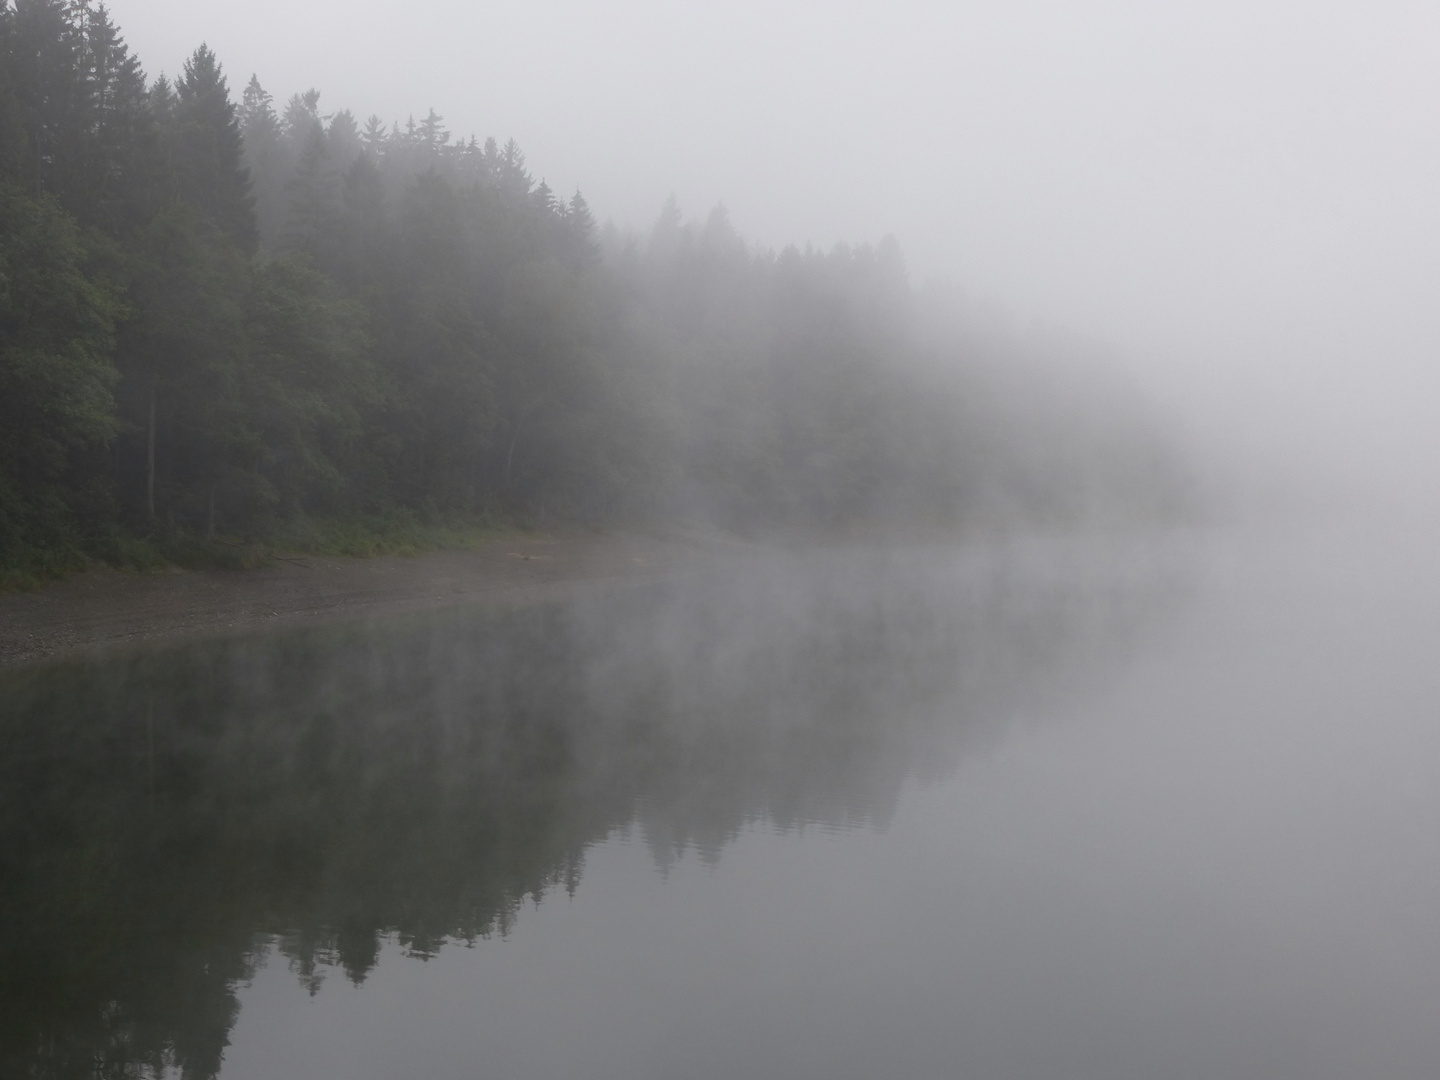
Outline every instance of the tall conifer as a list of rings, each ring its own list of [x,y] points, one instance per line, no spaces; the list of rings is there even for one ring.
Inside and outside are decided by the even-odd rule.
[[[177,101],[173,117],[172,150],[180,195],[196,209],[202,221],[228,235],[245,252],[255,251],[257,237],[248,171],[243,162],[243,140],[240,125],[219,61],[209,48],[202,44],[185,64],[183,75],[176,85]]]

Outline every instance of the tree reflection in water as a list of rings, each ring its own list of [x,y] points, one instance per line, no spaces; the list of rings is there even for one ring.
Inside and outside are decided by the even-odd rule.
[[[362,981],[388,938],[422,958],[453,942],[507,933],[522,901],[579,886],[586,848],[621,828],[638,827],[662,868],[692,846],[710,860],[749,822],[884,827],[908,778],[940,775],[1018,716],[1098,675],[1176,596],[1173,576],[1056,549],[835,551],[753,557],[666,582],[591,592],[568,604],[511,611],[456,610],[131,652],[10,673],[0,687],[0,1073],[20,1077],[215,1076],[238,1010],[235,990],[276,947],[314,989],[327,968]]]

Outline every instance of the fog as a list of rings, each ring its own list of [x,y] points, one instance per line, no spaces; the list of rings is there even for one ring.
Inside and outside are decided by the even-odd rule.
[[[1243,540],[1204,544],[1029,539],[896,550],[736,547],[704,570],[622,588],[598,583],[563,602],[508,610],[460,607],[114,653],[6,673],[0,680],[0,1066],[7,1075],[263,1078],[277,1076],[791,1076],[1184,1077],[1425,1078],[1434,1074],[1440,877],[1430,856],[1440,818],[1434,721],[1437,574],[1402,574],[1350,546]]]
[[[139,1076],[291,1075],[386,1074],[387,1065],[249,1065],[233,1024],[249,1011],[240,997],[279,950],[310,994],[330,1004],[336,984],[364,985],[400,941],[409,957],[430,960],[489,938],[508,940],[535,908],[580,895],[591,850],[622,833],[642,841],[654,870],[721,864],[748,829],[886,832],[914,781],[944,782],[963,758],[1003,742],[1007,727],[1105,685],[1136,639],[1170,623],[1191,573],[1169,548],[1031,543],[913,548],[903,555],[846,547],[823,552],[738,548],[694,571],[621,589],[598,582],[563,603],[505,609],[464,607],[147,649],[6,673],[0,680],[0,828],[7,874],[1,875],[0,1068],[7,1075],[112,1075],[128,1061],[148,1064]],[[457,1048],[452,1029],[439,1050],[415,1058],[420,1075],[444,1075]],[[314,1030],[301,1041],[343,1055],[355,1039]],[[384,1030],[402,1035],[421,1011],[387,1009]],[[525,1021],[526,1039],[556,1035],[544,1008]],[[303,1025],[314,1016],[290,1004],[284,1010]],[[506,1068],[528,1076],[543,1058]],[[459,1067],[496,1061],[491,1048]],[[697,944],[727,941],[692,929]],[[583,987],[620,984],[582,975]],[[821,890],[824,877],[790,878]],[[655,876],[642,866],[632,887]],[[106,902],[91,906],[100,879]],[[454,1004],[477,999],[461,987]]]
[[[1017,328],[1058,327],[1092,341],[1138,372],[1150,393],[1221,465],[1229,483],[1244,476],[1268,499],[1279,481],[1320,479],[1390,507],[1434,503],[1418,484],[1438,447],[1429,422],[1440,394],[1432,359],[1440,347],[1440,206],[1433,195],[1440,176],[1440,11],[1424,3],[1011,3],[462,4],[423,0],[405,7],[360,3],[161,4],[127,0],[113,12],[150,74],[175,73],[201,40],[217,51],[236,94],[253,71],[277,99],[316,86],[322,108],[401,121],[435,107],[454,134],[517,138],[534,173],[558,192],[583,191],[599,219],[645,229],[671,193],[696,218],[723,202],[740,234],[762,246],[898,238],[915,282],[939,279]]]
[[[0,570],[10,541],[21,588],[89,566],[192,572],[198,593],[259,560],[316,576],[314,621],[279,626],[264,601],[224,633],[157,619],[112,646],[0,674],[0,1073],[236,1080],[283,1075],[743,1076],[1430,1077],[1437,1050],[1440,769],[1434,720],[1440,617],[1432,463],[1440,452],[1440,10],[1415,3],[758,4],[160,3],[118,0],[112,15],[151,81],[109,70],[64,35],[81,17],[36,18],[0,44],[71,72],[81,108],[0,66],[0,360],[38,356],[72,379],[0,397]],[[420,548],[480,543],[528,576],[474,577],[368,599],[324,576],[341,557]],[[559,565],[603,529],[626,564]],[[104,278],[107,257],[132,276],[122,302]]]

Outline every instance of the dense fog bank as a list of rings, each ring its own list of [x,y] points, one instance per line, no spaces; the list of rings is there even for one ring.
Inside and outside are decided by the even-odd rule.
[[[147,79],[103,8],[51,0],[0,3],[0,475],[0,566],[12,573],[57,570],[87,553],[122,561],[136,552],[135,537],[162,548],[282,536],[301,545],[323,520],[628,523],[681,520],[746,532],[906,524],[933,526],[1167,518],[1189,505],[1187,471],[1151,412],[1132,394],[1063,356],[1057,364],[1017,341],[986,341],[911,286],[894,242],[820,250],[755,250],[731,229],[722,208],[689,222],[672,200],[646,234],[598,228],[582,195],[560,196],[530,172],[518,145],[453,139],[436,112],[402,125],[322,111],[318,92],[297,93],[281,108],[254,78],[235,96],[217,57],[202,45],[176,80]]]

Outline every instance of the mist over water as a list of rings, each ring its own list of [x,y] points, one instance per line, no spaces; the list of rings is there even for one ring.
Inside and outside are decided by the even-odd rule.
[[[0,256],[46,312],[89,311],[94,339],[21,344],[94,363],[10,399],[30,449],[2,459],[0,538],[24,572],[154,541],[160,554],[317,539],[323,514],[604,524],[704,535],[697,564],[643,583],[586,582],[567,601],[512,609],[473,606],[82,656],[0,673],[0,1074],[41,1078],[691,1077],[1432,1080],[1440,1054],[1440,752],[1439,440],[1440,272],[1440,16],[1426,4],[961,4],[517,5],[505,10],[425,0],[402,20],[386,5],[154,5],[135,0],[115,12],[149,75],[178,73],[202,39],[217,53],[159,90],[131,70],[134,151],[45,156],[45,95],[15,93],[5,169],[52,169],[54,195],[6,186]],[[197,181],[196,102],[233,140],[219,187]],[[86,248],[99,228],[133,264],[124,297]],[[112,200],[99,163],[143,164],[132,203]]]
[[[1001,740],[1010,717],[1101,678],[1116,654],[1174,604],[1182,579],[1168,557],[1117,565],[1109,554],[1036,544],[966,551],[850,549],[737,558],[702,574],[507,615],[467,611],[274,635],[11,674],[4,697],[7,942],[5,1053],[13,1068],[66,1076],[93,1061],[177,1064],[198,1077],[216,1072],[243,985],[276,948],[309,987],[364,980],[394,948],[422,958],[510,933],[532,905],[583,891],[590,848],[620,834],[641,842],[654,869],[681,874],[692,859],[712,866],[756,827],[802,836],[887,829],[910,783],[946,778],[963,755]]]
[[[5,1062],[23,1075],[90,1075],[93,1061],[181,1068],[185,1075],[510,1076],[827,1075],[1114,1077],[1426,1077],[1434,1059],[1439,880],[1428,854],[1440,819],[1433,713],[1440,579],[1370,533],[1318,540],[1256,533],[1095,542],[1033,540],[949,548],[756,551],[668,581],[592,591],[565,605],[505,613],[463,610],[253,637],[13,672],[4,683]]]

